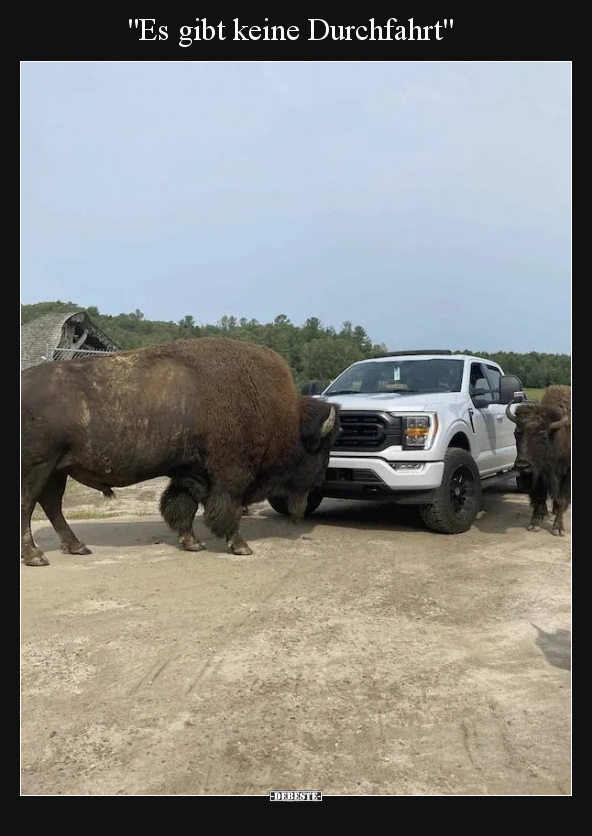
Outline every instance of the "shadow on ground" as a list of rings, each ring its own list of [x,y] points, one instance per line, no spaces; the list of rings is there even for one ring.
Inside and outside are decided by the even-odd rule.
[[[296,541],[303,536],[313,538],[314,529],[319,525],[345,529],[383,531],[402,531],[423,533],[427,531],[416,506],[377,501],[355,501],[326,498],[314,514],[297,524],[276,512],[265,502],[251,507],[251,514],[243,517],[241,524],[241,533],[247,542],[276,538]],[[123,502],[119,505],[121,516],[110,516],[106,520],[78,519],[73,515],[69,522],[77,537],[90,547],[115,544],[122,548],[146,544],[168,544],[178,549],[176,537],[159,517],[155,500],[157,493],[148,483],[136,487],[136,504],[128,507],[127,503],[130,493],[123,491]],[[509,485],[487,487],[483,492],[483,508],[473,525],[482,534],[496,534],[527,526],[530,518],[528,497]],[[194,524],[195,535],[204,542],[208,550],[214,552],[227,552],[225,542],[214,537],[204,524],[202,514],[198,512]],[[35,533],[36,542],[44,551],[59,548],[57,536],[48,523],[38,527]],[[80,500],[88,502],[87,495],[96,503],[97,511],[106,507],[95,499],[96,493],[75,485],[70,497],[80,495]],[[543,537],[550,534],[551,519],[543,522],[540,532],[532,535]],[[124,513],[130,517],[150,512],[150,519],[123,519]],[[70,501],[70,508],[75,509],[77,503]],[[109,530],[105,528],[104,522],[109,522]]]
[[[543,653],[548,663],[556,667],[566,670],[571,671],[571,631],[564,629],[558,629],[551,633],[546,632],[534,624],[532,624],[533,628],[537,631],[537,637],[535,643]]]

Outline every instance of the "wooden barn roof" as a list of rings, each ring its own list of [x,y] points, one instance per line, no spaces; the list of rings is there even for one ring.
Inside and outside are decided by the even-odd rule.
[[[86,339],[80,347],[85,350],[108,351],[120,350],[120,346],[97,327],[91,320],[85,310],[73,310],[68,312],[50,313],[35,319],[21,327],[21,369],[54,359],[53,356],[47,357],[48,348],[51,353],[57,349],[71,347],[68,341],[68,332],[73,329],[78,334],[88,333]]]

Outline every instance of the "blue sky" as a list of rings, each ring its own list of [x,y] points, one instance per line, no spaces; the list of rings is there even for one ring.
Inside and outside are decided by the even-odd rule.
[[[393,349],[423,347],[500,351],[571,353],[571,63],[562,62],[22,62],[21,66],[21,303],[59,300],[97,306],[104,315],[141,310],[147,319],[177,321],[190,313],[198,324],[215,323],[225,314],[266,322],[283,313],[299,326],[311,315],[338,329],[345,320],[364,327],[372,340]]]

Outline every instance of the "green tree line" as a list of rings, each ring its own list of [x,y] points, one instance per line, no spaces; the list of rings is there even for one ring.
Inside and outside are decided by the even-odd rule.
[[[291,368],[298,385],[308,382],[315,382],[320,386],[326,385],[350,364],[358,360],[379,356],[388,350],[387,345],[374,343],[363,327],[344,321],[340,329],[325,325],[316,317],[310,317],[301,325],[296,325],[284,314],[277,315],[272,322],[262,323],[257,320],[224,315],[217,324],[197,324],[192,315],[187,315],[177,322],[147,320],[140,310],[116,315],[102,315],[96,306],[84,308],[75,303],[56,301],[21,306],[21,323],[24,324],[48,313],[85,309],[93,322],[125,350],[182,338],[221,335],[269,346],[285,357]],[[554,383],[571,384],[571,356],[566,354],[499,352],[491,353],[468,349],[452,349],[454,353],[467,353],[491,359],[500,364],[505,372],[518,375],[526,388],[542,388]]]

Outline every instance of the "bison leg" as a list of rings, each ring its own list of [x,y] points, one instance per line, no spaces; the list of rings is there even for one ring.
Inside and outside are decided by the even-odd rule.
[[[31,528],[31,518],[36,505],[52,477],[52,473],[56,462],[51,460],[46,460],[33,463],[27,463],[23,466],[21,482],[21,560],[28,566],[47,566],[49,562],[42,550],[38,548],[33,539]]]
[[[545,486],[539,481],[530,496],[530,502],[532,509],[532,517],[526,529],[530,531],[539,531],[542,520],[546,518],[548,514],[547,501],[547,491]]]
[[[44,488],[39,498],[39,502],[52,526],[60,538],[62,552],[74,555],[87,555],[92,553],[90,549],[76,537],[63,516],[62,507],[62,502],[67,480],[67,475],[62,473],[53,473]]]
[[[207,486],[204,480],[197,477],[188,477],[178,480],[172,480],[162,494],[160,501],[160,511],[165,521],[171,529],[177,533],[179,542],[183,549],[196,552],[205,549],[205,545],[195,537],[193,529],[193,522],[200,502],[203,502],[207,494]]]
[[[239,531],[240,521],[243,515],[250,515],[250,510],[246,506],[242,506],[238,509],[236,521],[236,532],[229,538],[227,538],[227,545],[231,553],[238,555],[249,555],[253,553],[252,549],[248,545],[246,541],[242,537]]]
[[[23,497],[21,501],[21,560],[25,565],[34,566],[44,566],[49,565],[49,561],[45,556],[42,550],[37,547],[32,536],[31,525],[31,517],[37,501],[27,499]]]
[[[570,503],[570,497],[563,496],[554,500],[552,509],[555,516],[552,527],[551,533],[555,536],[564,536],[564,522],[563,515],[568,508]]]
[[[563,536],[564,532],[563,514],[566,509],[566,505],[560,499],[553,502],[553,512],[555,515],[551,531],[551,534],[557,536]]]
[[[217,486],[212,491],[204,503],[204,519],[205,523],[214,535],[225,538],[230,552],[236,555],[249,555],[253,553],[249,546],[240,534],[239,529],[243,508],[240,499],[233,499],[228,491]]]

